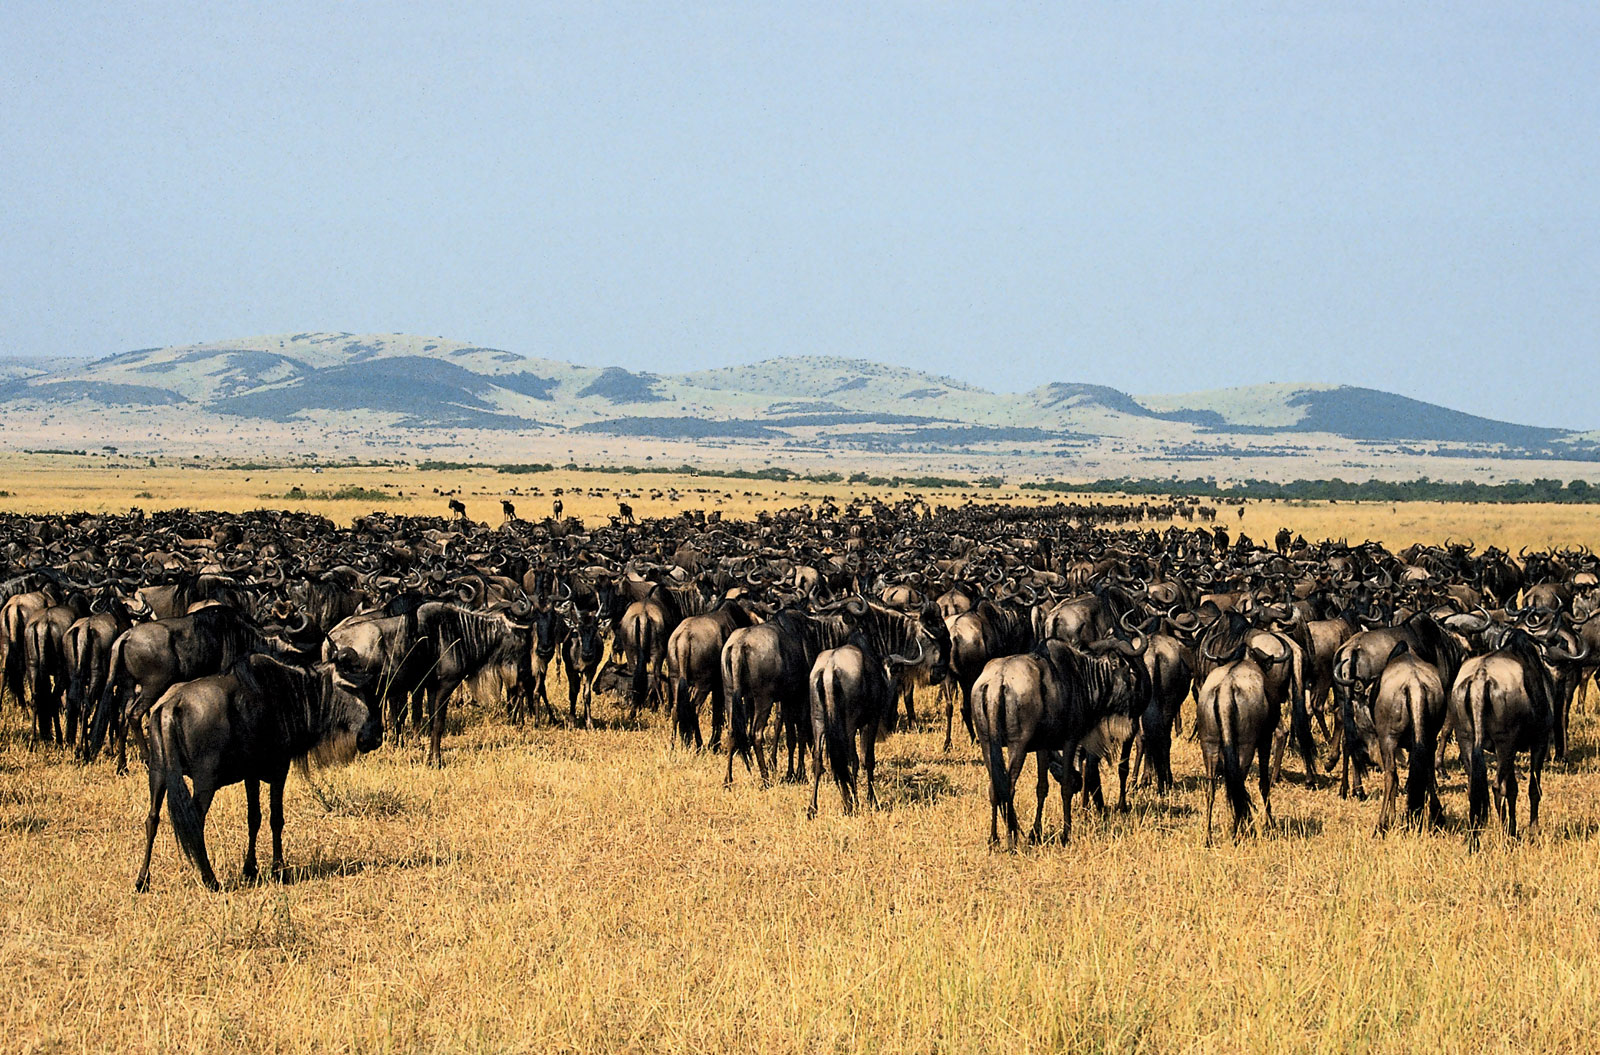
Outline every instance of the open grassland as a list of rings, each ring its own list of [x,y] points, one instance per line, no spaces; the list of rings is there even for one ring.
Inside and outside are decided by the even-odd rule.
[[[627,474],[572,471],[508,474],[486,469],[425,471],[411,466],[327,468],[315,473],[306,468],[230,469],[163,464],[151,467],[93,457],[9,455],[0,458],[0,512],[57,513],[64,511],[116,512],[184,508],[239,512],[264,508],[308,510],[343,524],[374,510],[409,515],[447,516],[447,491],[457,494],[473,519],[498,526],[503,520],[499,501],[510,499],[523,519],[548,517],[555,490],[563,491],[564,514],[596,524],[617,513],[618,498],[623,495],[638,517],[663,517],[697,509],[738,518],[829,498],[841,504],[864,493],[890,502],[907,496],[912,490],[802,481],[781,482],[667,474]],[[1207,500],[1221,511],[1217,523],[1265,542],[1283,525],[1311,539],[1343,538],[1354,544],[1369,538],[1397,549],[1416,541],[1439,542],[1450,536],[1509,549],[1586,545],[1600,549],[1600,505],[1404,503],[1250,502],[1239,519],[1234,505]],[[1058,495],[1005,487],[915,490],[932,505],[997,502],[1035,507],[1057,502],[1140,502],[1115,495]],[[354,490],[363,496],[339,499],[310,497]],[[394,497],[373,501],[373,491]]]
[[[669,749],[665,729],[510,728],[477,711],[448,740],[444,770],[422,768],[417,741],[387,746],[348,769],[315,774],[330,808],[297,776],[288,792],[287,883],[240,884],[244,798],[237,785],[220,793],[208,829],[226,890],[207,894],[162,824],[151,894],[132,893],[146,799],[145,779],[30,752],[12,711],[0,747],[0,1032],[15,1051],[1063,1051],[1594,1051],[1600,1026],[1600,875],[1595,866],[1600,817],[1599,722],[1581,715],[1574,762],[1549,773],[1543,827],[1515,845],[1495,833],[1472,855],[1458,833],[1371,835],[1377,807],[1286,782],[1275,797],[1278,831],[1205,849],[1198,750],[1183,742],[1173,758],[1181,783],[1165,800],[1143,789],[1131,815],[1077,816],[1072,845],[990,851],[984,773],[965,749],[943,756],[932,730],[892,736],[879,751],[882,809],[847,818],[827,785],[818,819],[803,819],[808,787],[760,788],[739,769],[736,788],[722,789],[720,758]],[[1453,817],[1465,808],[1458,770],[1443,789]]]
[[[442,772],[422,767],[419,742],[391,743],[347,769],[290,778],[286,883],[240,884],[245,798],[237,785],[220,792],[207,830],[225,892],[205,893],[162,822],[149,895],[133,894],[147,793],[141,765],[129,777],[29,748],[17,710],[0,713],[0,1036],[16,1051],[1094,1051],[1574,1051],[1600,1047],[1600,720],[1588,706],[1575,717],[1573,761],[1547,771],[1543,825],[1515,844],[1493,831],[1474,855],[1459,833],[1371,835],[1378,807],[1302,788],[1296,762],[1275,796],[1278,831],[1205,849],[1199,751],[1186,741],[1174,749],[1179,790],[1164,799],[1139,789],[1132,814],[1076,818],[1072,845],[990,851],[986,781],[969,748],[941,753],[942,729],[895,734],[879,748],[882,809],[845,818],[829,785],[817,820],[804,820],[809,787],[760,788],[739,766],[733,791],[721,788],[722,758],[670,749],[660,721],[623,729],[616,699],[605,699],[599,731],[507,726],[493,709],[456,705]],[[353,470],[307,473],[156,469],[129,481],[110,469],[51,471],[0,465],[5,506],[24,509],[306,506],[345,522],[369,505],[261,502],[259,492],[391,484],[425,496],[380,508],[442,513],[434,488],[459,490],[481,519],[509,487],[681,488],[716,487],[729,517],[852,488],[672,478]],[[1586,507],[1345,505],[1224,508],[1224,523],[1263,538],[1277,528],[1401,544],[1453,534],[1503,546],[1600,543],[1596,514]],[[586,517],[615,509],[612,494],[568,498],[568,511]],[[1460,770],[1451,768],[1443,793],[1453,821],[1465,811]],[[1030,765],[1018,797],[1024,812],[1033,804]],[[670,511],[647,498],[633,503],[641,516]],[[1053,799],[1046,829],[1060,829]]]

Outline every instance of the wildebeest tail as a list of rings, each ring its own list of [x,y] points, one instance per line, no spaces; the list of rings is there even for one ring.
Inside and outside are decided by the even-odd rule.
[[[1013,795],[1004,754],[1006,719],[1004,679],[996,679],[995,702],[992,714],[988,714],[987,699],[979,703],[987,715],[988,734],[985,755],[991,787],[991,804],[997,807],[1008,806],[1012,801]],[[989,687],[986,683],[983,687],[986,696]]]
[[[727,700],[727,717],[730,754],[737,754],[749,764],[750,758],[750,726],[752,718],[744,687],[747,683],[747,659],[744,648],[738,643],[730,643],[722,655],[723,679]]]
[[[203,844],[203,821],[184,780],[182,746],[174,715],[163,708],[157,708],[151,716],[150,756],[146,762],[152,768],[160,766],[163,770],[167,793],[168,814],[178,843],[185,856],[197,865],[201,864]]]
[[[639,621],[639,636],[632,675],[631,688],[631,705],[637,711],[648,703],[646,696],[648,689],[648,670],[653,647],[653,627],[649,619]]]
[[[123,666],[123,640],[120,636],[112,645],[107,671],[106,681],[91,718],[85,714],[86,737],[83,749],[84,761],[94,760],[103,745],[113,722],[122,720],[122,716],[116,713],[116,699],[123,679],[126,675]]]
[[[1220,751],[1224,774],[1224,783],[1233,811],[1236,825],[1248,819],[1253,811],[1253,805],[1247,789],[1238,751],[1237,707],[1232,686],[1224,682],[1213,701],[1214,715],[1219,731]]]
[[[1476,828],[1487,818],[1490,794],[1486,767],[1484,730],[1487,719],[1488,697],[1491,682],[1480,669],[1464,686],[1466,709],[1473,726],[1469,759],[1469,799],[1468,810],[1470,823]]]
[[[1407,684],[1403,691],[1412,726],[1413,748],[1410,754],[1407,778],[1407,812],[1411,815],[1419,814],[1424,807],[1428,793],[1434,781],[1434,752],[1425,742],[1425,724],[1426,720],[1424,695],[1416,684]]]
[[[1315,750],[1312,734],[1307,688],[1304,669],[1305,652],[1301,651],[1291,656],[1290,669],[1291,673],[1290,704],[1291,734],[1303,761],[1308,784],[1314,782],[1316,773]]]
[[[839,703],[839,677],[836,671],[818,671],[814,676],[813,697],[822,707],[824,748],[832,777],[838,786],[847,811],[853,808],[856,792],[854,772],[854,743],[847,730]]]
[[[678,737],[686,748],[692,745],[696,718],[691,702],[692,696],[688,677],[680,676],[673,679],[673,700],[674,722]]]

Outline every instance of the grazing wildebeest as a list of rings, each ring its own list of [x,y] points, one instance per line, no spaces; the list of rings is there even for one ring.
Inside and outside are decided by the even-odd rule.
[[[161,697],[149,714],[150,735],[147,759],[150,790],[143,861],[135,885],[137,891],[148,890],[151,855],[164,797],[178,843],[209,889],[219,889],[205,846],[204,821],[217,789],[241,781],[246,784],[248,839],[241,875],[249,881],[257,876],[256,841],[260,823],[259,783],[268,783],[273,874],[282,873],[283,792],[290,765],[302,761],[339,762],[378,747],[382,737],[381,713],[339,683],[332,664],[324,663],[308,670],[259,654],[245,657],[223,674],[206,676],[174,686]],[[192,794],[184,781],[185,775],[194,782]]]
[[[467,518],[467,510],[463,502],[458,499],[451,498],[448,503],[448,508],[450,513],[457,518],[463,520]]]
[[[998,817],[1005,815],[1009,847],[1015,848],[1020,829],[1014,803],[1015,788],[1029,753],[1036,756],[1038,798],[1031,839],[1042,839],[1042,815],[1053,766],[1060,785],[1063,810],[1062,843],[1069,841],[1071,828],[1071,798],[1078,780],[1075,758],[1078,746],[1106,720],[1120,717],[1130,724],[1148,700],[1148,679],[1142,668],[1142,643],[1117,642],[1118,652],[1089,655],[1062,641],[1049,639],[1037,643],[1030,653],[993,659],[986,665],[973,690],[973,724],[989,770],[991,806],[990,844],[999,843]]]

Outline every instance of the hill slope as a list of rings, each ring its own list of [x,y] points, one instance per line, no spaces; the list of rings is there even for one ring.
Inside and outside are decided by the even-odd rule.
[[[614,437],[693,443],[753,443],[812,453],[836,449],[953,455],[1011,446],[1017,456],[1114,449],[1133,459],[1178,461],[1252,457],[1306,458],[1378,444],[1420,445],[1407,453],[1500,458],[1595,458],[1594,437],[1482,418],[1385,392],[1342,385],[1265,385],[1188,394],[1139,397],[1105,386],[1061,380],[1021,394],[1000,394],[929,372],[842,357],[803,356],[675,375],[583,366],[448,339],[395,334],[303,333],[124,352],[94,361],[0,361],[0,403],[9,415],[42,414],[41,422],[137,421],[150,428],[177,415],[225,431],[313,425],[331,436],[383,435],[422,450],[438,432],[460,444],[459,432]]]

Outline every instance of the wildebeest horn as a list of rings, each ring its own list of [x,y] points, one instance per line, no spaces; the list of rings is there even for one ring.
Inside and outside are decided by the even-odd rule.
[[[921,664],[926,653],[920,636],[913,639],[917,647],[917,651],[915,657],[908,657],[897,655],[890,655],[887,660],[888,664],[895,665],[913,666]]]
[[[1590,654],[1590,648],[1587,642],[1582,642],[1582,649],[1576,654],[1568,652],[1559,646],[1552,643],[1544,645],[1544,653],[1546,657],[1561,662],[1582,662]]]

